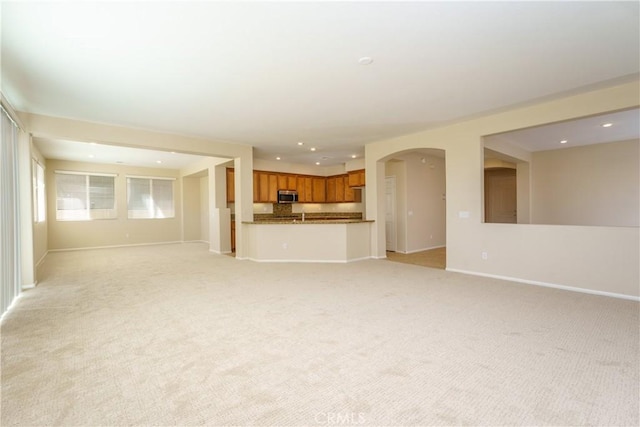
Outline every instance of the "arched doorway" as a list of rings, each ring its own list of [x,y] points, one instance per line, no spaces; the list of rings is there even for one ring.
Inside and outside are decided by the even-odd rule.
[[[444,150],[424,148],[405,151],[392,154],[384,159],[384,203],[379,205],[385,212],[378,212],[378,218],[384,219],[386,257],[391,260],[437,268],[446,268],[446,167]]]

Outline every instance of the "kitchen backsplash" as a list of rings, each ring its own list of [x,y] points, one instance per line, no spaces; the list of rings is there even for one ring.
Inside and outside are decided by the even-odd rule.
[[[290,214],[300,214],[304,211],[306,213],[364,213],[364,203],[314,203],[275,204],[267,203],[253,203],[253,214],[265,214],[276,215],[277,209],[283,209]],[[235,213],[235,204],[229,202],[228,206],[233,214]]]

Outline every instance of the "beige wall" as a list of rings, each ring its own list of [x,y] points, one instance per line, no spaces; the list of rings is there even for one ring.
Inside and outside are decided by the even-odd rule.
[[[84,248],[155,243],[182,241],[181,181],[177,170],[132,167],[120,165],[111,165],[53,160],[49,159],[47,163],[46,179],[47,191],[48,243],[49,250]],[[56,197],[55,170],[103,173],[116,173],[115,183],[117,214],[117,219],[85,221],[56,221]],[[164,219],[127,219],[127,212],[126,175],[151,176],[176,178],[174,187],[175,217]]]
[[[625,141],[536,152],[532,156],[532,223],[539,224],[621,226],[639,227],[640,218],[640,194],[638,187],[640,172],[640,140]]]
[[[483,136],[640,106],[640,88],[637,81],[629,83],[533,105],[366,145],[366,218],[376,220],[371,235],[372,256],[381,258],[385,256],[384,221],[384,162],[399,152],[424,148],[444,149],[446,153],[447,223],[447,266],[449,270],[502,277],[546,285],[580,289],[587,292],[611,294],[639,299],[640,293],[640,227],[592,227],[518,224],[483,224],[482,219]],[[487,253],[486,260],[481,257],[483,252]]]
[[[175,151],[212,157],[215,159],[203,159],[202,163],[204,167],[230,161],[224,159],[231,159],[236,171],[235,176],[236,221],[237,247],[236,253],[238,257],[243,258],[245,241],[243,237],[244,228],[241,221],[253,221],[252,199],[253,191],[253,147],[246,145],[229,143],[218,141],[129,128],[26,113],[19,113],[20,118],[24,121],[29,131],[36,137],[65,139],[74,141],[97,142],[102,144],[171,151]],[[217,247],[224,243],[219,241],[215,242],[209,244]],[[196,165],[194,172],[199,171],[202,166]],[[182,174],[187,176],[192,172]],[[152,234],[148,237],[153,238]]]
[[[183,235],[184,241],[201,241],[201,210],[200,177],[182,177],[182,197],[183,219]]]
[[[446,198],[445,159],[432,156],[427,156],[416,154],[405,156],[407,167],[407,188],[408,192],[407,207],[407,252],[414,252],[426,249],[445,246],[446,242]],[[408,216],[408,212],[412,212],[412,216]],[[424,157],[426,163],[421,163]]]
[[[323,224],[247,224],[249,241],[249,259],[257,261],[286,262],[346,262],[369,258],[370,250],[369,240],[371,224],[366,222],[361,223]]]
[[[209,194],[208,175],[200,178],[200,186],[199,184],[200,194],[200,240],[205,242],[209,242],[209,230],[210,226],[209,213]]]
[[[446,207],[445,162],[443,158],[418,153],[398,154],[385,163],[385,176],[396,176],[396,194],[397,252],[410,253],[446,245]]]

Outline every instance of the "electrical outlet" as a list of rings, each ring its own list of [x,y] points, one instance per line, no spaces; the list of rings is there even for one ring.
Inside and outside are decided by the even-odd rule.
[[[286,243],[282,243],[282,248],[286,250],[287,248],[288,250],[288,244]]]
[[[487,260],[488,258],[488,253],[485,251],[484,250],[481,254],[481,258],[484,260]]]

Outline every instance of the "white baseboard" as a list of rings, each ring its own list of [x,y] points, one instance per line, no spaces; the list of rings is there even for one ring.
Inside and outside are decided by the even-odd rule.
[[[138,244],[117,245],[101,246],[97,246],[87,247],[73,248],[51,249],[47,252],[57,252],[76,251],[83,250],[102,249],[119,248],[128,247],[149,246],[158,245],[175,244],[179,244],[184,243],[181,241],[169,241],[165,242],[142,243]]]
[[[245,258],[239,258],[256,262],[263,263],[335,263],[345,263],[356,262],[371,259],[371,257],[356,258],[348,260],[309,260],[287,259],[256,259],[249,257]]]
[[[24,285],[21,286],[21,291],[23,291],[35,288],[37,283],[38,282]]]
[[[545,282],[531,280],[512,277],[470,271],[451,268],[446,268],[447,271],[477,276],[485,277],[514,282],[563,290],[610,297],[634,301],[640,302],[640,297],[622,294],[608,292],[588,289],[569,286]]]
[[[48,254],[49,252],[49,250],[47,250],[40,259],[36,262],[35,267],[37,269],[44,260]]]
[[[209,249],[209,252],[219,255],[226,255],[232,253],[232,251],[219,251],[211,249]]]
[[[446,245],[436,245],[438,246],[427,247],[419,249],[403,252],[400,253],[409,254],[420,252],[421,252],[429,250],[437,249],[446,247]]]

